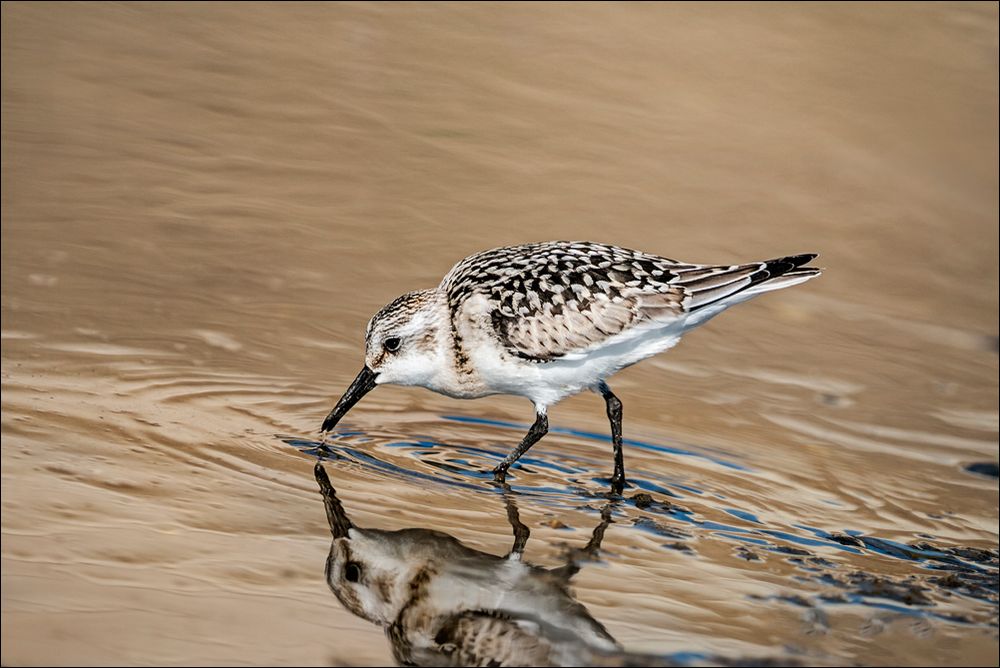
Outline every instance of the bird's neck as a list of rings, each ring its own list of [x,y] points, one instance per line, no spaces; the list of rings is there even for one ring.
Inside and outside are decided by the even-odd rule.
[[[427,300],[422,308],[424,316],[431,325],[424,340],[425,354],[433,355],[435,362],[434,367],[435,371],[422,386],[448,396],[463,398],[481,395],[480,380],[470,359],[469,342],[464,339],[450,309],[446,294],[442,289],[428,291]]]

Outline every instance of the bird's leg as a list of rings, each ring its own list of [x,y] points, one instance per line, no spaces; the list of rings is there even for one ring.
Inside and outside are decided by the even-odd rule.
[[[612,521],[613,502],[609,501],[601,510],[601,522],[596,526],[588,543],[583,549],[583,554],[590,558],[599,550],[607,527]]]
[[[518,509],[511,489],[506,483],[502,483],[503,489],[503,496],[507,513],[507,518],[513,530],[514,542],[511,549],[506,558],[512,560],[520,560],[522,556],[527,541],[530,535],[530,531],[528,527],[521,522]]]
[[[498,466],[493,469],[494,478],[500,482],[505,480],[507,470],[515,462],[548,432],[548,419],[546,414],[540,411],[536,413],[536,419],[526,435],[521,442]]]
[[[580,571],[580,561],[594,558],[599,550],[607,527],[612,521],[612,514],[615,502],[609,500],[601,510],[601,521],[594,529],[590,539],[585,547],[569,550],[566,556],[566,564],[551,571],[567,581]]]
[[[622,403],[606,383],[601,382],[598,388],[606,402],[607,413],[611,427],[614,457],[614,470],[611,480],[612,493],[622,494],[625,482],[625,476],[623,458],[622,435]]]

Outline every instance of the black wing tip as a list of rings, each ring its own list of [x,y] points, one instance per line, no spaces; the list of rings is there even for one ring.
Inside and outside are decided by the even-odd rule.
[[[799,267],[808,263],[818,257],[819,253],[805,253],[765,261],[767,265],[776,264],[788,264],[792,265],[792,268]]]
[[[802,273],[811,270],[817,273],[821,272],[820,268],[802,266],[807,264],[819,256],[816,252],[801,254],[772,259],[764,262],[765,266],[764,269],[767,273],[766,278],[775,278],[791,272]]]

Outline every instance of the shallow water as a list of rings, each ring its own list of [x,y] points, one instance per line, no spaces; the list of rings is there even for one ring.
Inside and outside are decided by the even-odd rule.
[[[329,535],[313,471],[320,421],[360,367],[363,326],[373,312],[403,291],[434,285],[455,261],[481,248],[542,239],[595,239],[692,261],[727,262],[816,250],[827,272],[816,281],[742,305],[689,336],[674,350],[621,373],[611,384],[624,403],[628,487],[597,554],[574,579],[574,595],[627,650],[681,662],[762,658],[813,663],[996,665],[997,661],[998,423],[997,5],[579,5],[183,5],[3,3],[2,24],[2,660],[3,664],[382,664],[392,657],[381,630],[344,610],[322,580]],[[517,442],[532,417],[527,402],[504,397],[461,403],[418,389],[380,388],[355,407],[329,441],[326,468],[355,523],[373,528],[435,528],[482,552],[503,555],[512,544],[504,498],[484,473]],[[550,410],[553,431],[513,470],[510,482],[530,538],[524,560],[555,567],[567,548],[584,546],[596,524],[612,462],[603,403],[586,394]]]

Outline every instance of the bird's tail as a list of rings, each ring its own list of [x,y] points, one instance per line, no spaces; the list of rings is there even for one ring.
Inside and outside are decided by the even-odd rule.
[[[801,254],[758,262],[731,266],[693,266],[689,269],[680,270],[677,284],[684,286],[691,296],[687,311],[693,312],[712,305],[731,304],[769,291],[789,287],[808,280],[820,274],[821,268],[804,266],[815,258],[817,254]]]
[[[816,258],[817,254],[804,254],[765,261],[765,269],[769,275],[754,282],[743,291],[749,295],[753,295],[773,290],[786,288],[806,281],[821,274],[822,270],[816,267],[802,266]]]

